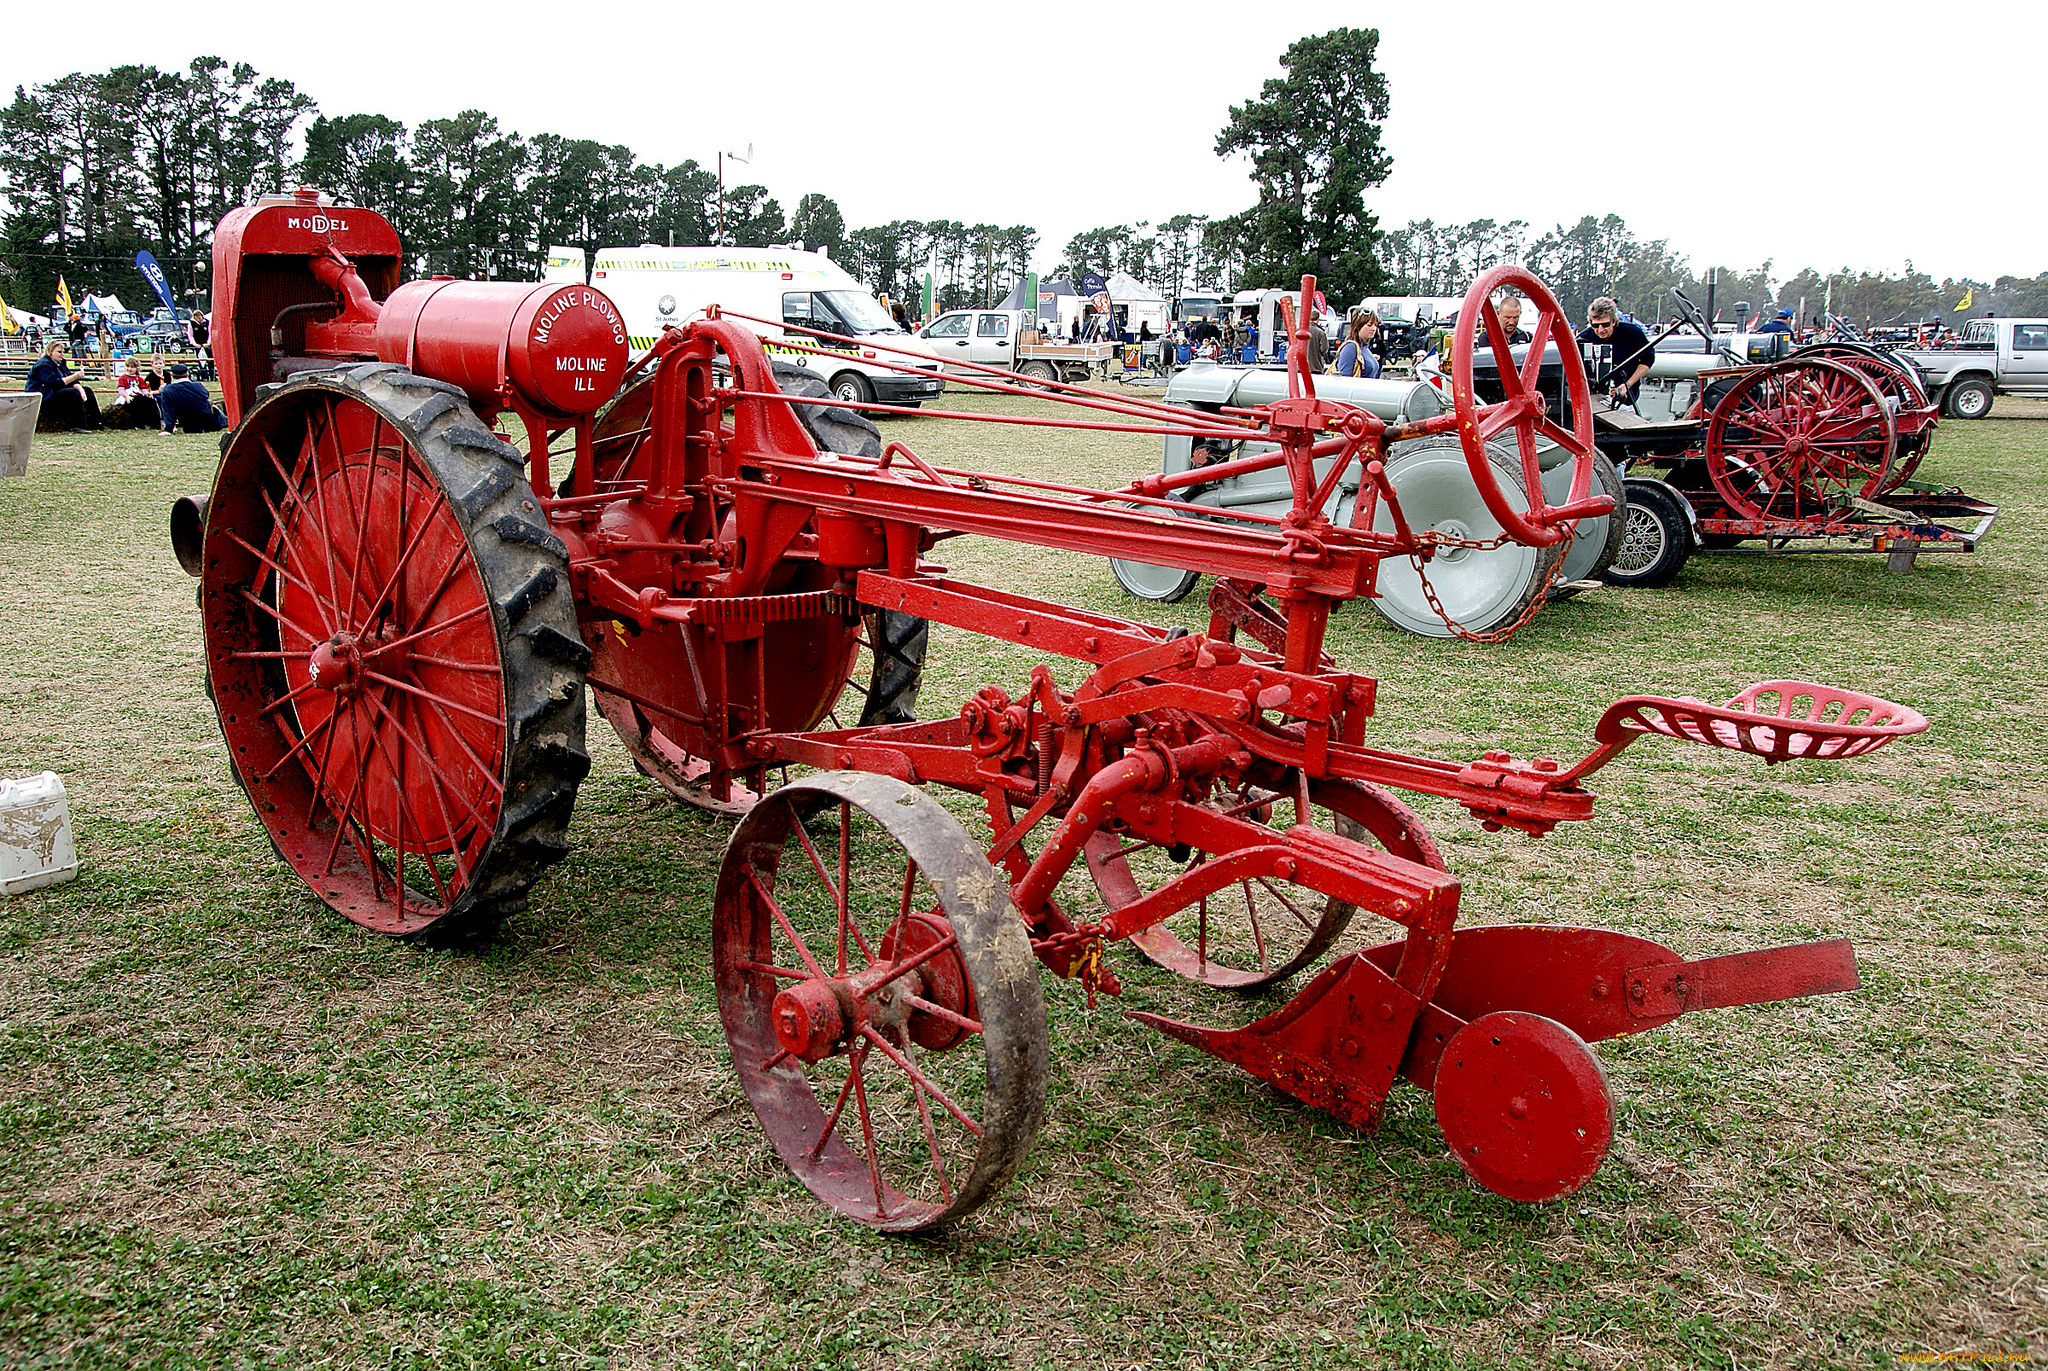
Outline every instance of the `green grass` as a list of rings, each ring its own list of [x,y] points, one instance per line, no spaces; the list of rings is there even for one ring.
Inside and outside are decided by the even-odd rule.
[[[1020,1177],[990,1206],[942,1239],[883,1240],[830,1217],[781,1170],[733,1081],[708,977],[709,899],[725,825],[665,803],[592,717],[593,772],[578,804],[574,853],[491,945],[458,954],[381,941],[325,910],[274,858],[226,769],[202,674],[197,612],[163,534],[170,497],[211,482],[213,443],[145,434],[38,438],[29,475],[0,489],[0,776],[59,771],[73,801],[83,873],[74,884],[0,903],[0,1362],[39,1366],[1303,1367],[1885,1367],[1909,1351],[2048,1354],[2048,1020],[2042,864],[2048,841],[2047,406],[2004,401],[1989,422],[1943,425],[1926,472],[2002,504],[2001,527],[1981,551],[1889,575],[1878,557],[1696,559],[1668,591],[1592,593],[1544,612],[1513,642],[1486,648],[1403,637],[1354,604],[1331,633],[1339,661],[1381,682],[1372,743],[1462,759],[1491,747],[1575,757],[1607,700],[1637,690],[1715,698],[1778,674],[1837,682],[1914,704],[1932,729],[1864,761],[1765,768],[1750,759],[1647,741],[1599,777],[1598,817],[1542,840],[1482,833],[1454,806],[1421,804],[1464,888],[1464,918],[1612,926],[1703,956],[1809,938],[1852,937],[1865,980],[1859,993],[1698,1016],[1600,1049],[1619,1103],[1614,1153],[1589,1187],[1560,1204],[1528,1209],[1475,1190],[1444,1151],[1428,1099],[1403,1085],[1366,1138],[1120,1016],[1129,1007],[1224,1023],[1247,1015],[1116,954],[1128,993],[1089,1012],[1073,985],[1047,979],[1053,1051],[1048,1120]],[[913,420],[884,425],[930,460],[1087,481],[1124,481],[1156,463],[1155,440]],[[1095,561],[996,543],[943,544],[955,574],[1093,608],[1201,627],[1200,595],[1175,608],[1134,605]],[[943,716],[985,681],[1019,692],[1034,655],[938,632],[921,710]]]

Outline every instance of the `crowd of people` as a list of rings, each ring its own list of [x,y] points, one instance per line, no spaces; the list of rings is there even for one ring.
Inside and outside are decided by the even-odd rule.
[[[24,389],[43,395],[37,427],[41,430],[83,434],[104,428],[121,429],[155,428],[160,434],[216,432],[228,426],[224,413],[215,405],[205,384],[191,377],[189,365],[175,362],[162,371],[143,369],[139,357],[127,357],[115,377],[115,400],[103,410],[97,394],[73,359],[72,343],[66,338],[52,338],[44,344],[41,357],[31,369]]]

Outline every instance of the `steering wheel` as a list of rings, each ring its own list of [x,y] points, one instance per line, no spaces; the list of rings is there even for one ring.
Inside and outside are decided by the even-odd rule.
[[[1614,500],[1604,495],[1588,497],[1594,466],[1592,403],[1582,359],[1558,301],[1536,277],[1519,266],[1501,264],[1482,274],[1470,288],[1459,311],[1453,352],[1452,393],[1458,435],[1479,495],[1505,532],[1519,542],[1536,547],[1552,546],[1569,536],[1568,522],[1611,512]],[[1526,362],[1518,369],[1490,297],[1510,285],[1536,310]],[[1486,442],[1512,428],[1519,449],[1528,504],[1526,512],[1514,510],[1496,478]],[[1571,454],[1573,465],[1569,492],[1561,505],[1545,504],[1536,442],[1539,433]],[[1551,419],[1537,384],[1547,343],[1556,341],[1574,427],[1568,432]],[[1475,337],[1470,320],[1481,319],[1498,371],[1505,399],[1483,407],[1477,402],[1473,381]]]
[[[1711,348],[1715,340],[1711,325],[1702,312],[1679,287],[1673,286],[1670,292],[1678,302],[1686,323],[1702,335]]]

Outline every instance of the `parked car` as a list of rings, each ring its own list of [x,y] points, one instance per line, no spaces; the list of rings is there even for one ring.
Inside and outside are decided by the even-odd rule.
[[[1933,349],[1896,349],[1894,354],[1917,367],[1927,390],[1947,416],[1960,419],[1982,419],[1990,414],[1995,395],[2048,396],[2048,319],[1987,317],[1966,322],[1954,347]]]
[[[942,363],[965,362],[1017,370],[1022,378],[1037,382],[1082,382],[1105,375],[1116,348],[1112,342],[1068,343],[1053,341],[1026,326],[1025,311],[995,310],[959,310],[940,315],[918,332]]]

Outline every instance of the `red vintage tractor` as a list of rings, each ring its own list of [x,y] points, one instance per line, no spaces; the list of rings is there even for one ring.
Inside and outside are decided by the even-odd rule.
[[[209,680],[235,770],[280,857],[335,911],[399,937],[483,930],[524,904],[541,870],[564,853],[584,754],[585,689],[641,768],[680,799],[739,816],[718,877],[711,972],[740,1082],[782,1159],[840,1213],[887,1230],[922,1229],[973,1209],[1006,1181],[1030,1145],[1043,1108],[1048,1041],[1039,967],[1109,995],[1120,989],[1105,948],[1120,940],[1187,980],[1242,993],[1313,973],[1284,1009],[1226,1031],[1136,1016],[1366,1130],[1399,1076],[1431,1092],[1451,1150],[1481,1185],[1523,1201],[1568,1194],[1595,1173],[1611,1139],[1612,1097],[1588,1042],[1656,1027],[1685,1012],[1854,988],[1854,954],[1839,940],[1695,962],[1636,936],[1562,926],[1455,929],[1460,887],[1399,790],[1454,799],[1487,828],[1541,832],[1592,812],[1588,776],[1646,733],[1780,759],[1852,757],[1926,725],[1910,708],[1813,684],[1767,681],[1722,704],[1634,695],[1609,708],[1577,765],[1492,751],[1466,762],[1402,755],[1369,744],[1376,685],[1323,653],[1331,607],[1371,593],[1383,557],[1433,558],[1466,543],[1413,529],[1393,503],[1391,532],[1373,532],[1389,450],[1412,443],[1457,444],[1503,537],[1548,546],[1610,502],[1588,495],[1593,447],[1584,374],[1568,367],[1575,430],[1551,422],[1531,377],[1507,367],[1503,401],[1474,401],[1470,336],[1460,346],[1452,411],[1405,425],[1322,399],[1297,363],[1286,400],[1211,416],[1078,386],[1060,386],[1070,418],[958,417],[1277,443],[1242,464],[1286,471],[1295,496],[1288,514],[1178,519],[1157,476],[1105,491],[934,465],[811,386],[786,390],[753,328],[714,309],[631,359],[617,310],[591,286],[398,280],[399,242],[382,218],[304,193],[233,212],[216,235],[216,344],[232,429],[210,499],[183,502],[173,522],[180,555],[199,576]],[[951,578],[925,555],[961,533],[1182,567],[1219,577],[1207,633],[1177,633]],[[1078,663],[1070,689],[1048,667],[913,718],[928,623],[950,625]],[[1526,271],[1500,267],[1472,288],[1495,353],[1508,355],[1486,299],[1510,283],[1534,306],[1537,347],[1564,327],[1555,300]],[[1535,462],[1539,432],[1575,454],[1569,496],[1547,505]],[[1323,517],[1333,483],[1355,469],[1363,492],[1348,527]],[[975,803],[976,832],[928,792],[936,786]],[[1347,931],[1362,913],[1387,931],[1377,942]],[[1031,395],[994,373],[953,379]]]

